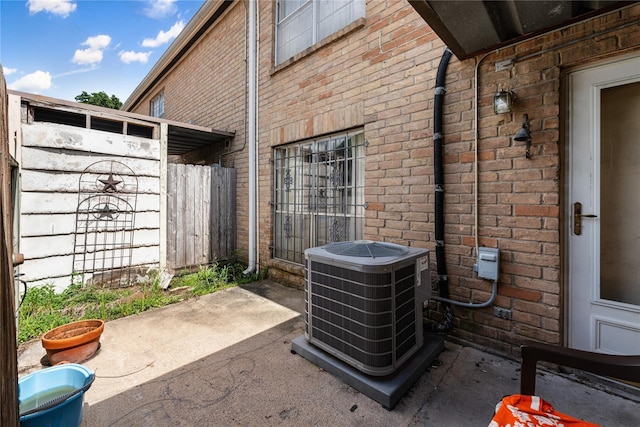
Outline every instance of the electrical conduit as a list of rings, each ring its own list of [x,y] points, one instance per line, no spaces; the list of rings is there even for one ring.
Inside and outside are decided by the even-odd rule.
[[[497,294],[497,282],[493,281],[492,294],[488,301],[481,303],[464,303],[449,299],[449,284],[446,267],[444,244],[444,191],[443,144],[443,103],[446,90],[445,86],[446,70],[453,52],[447,47],[443,53],[437,72],[434,102],[434,170],[435,192],[435,224],[436,258],[439,296],[434,296],[430,298],[441,302],[441,309],[443,320],[439,323],[433,325],[432,329],[437,332],[444,332],[451,329],[453,316],[450,304],[470,308],[483,308],[489,306],[494,300]]]
[[[446,301],[442,301],[441,308],[443,319],[441,323],[433,325],[433,329],[439,332],[450,330],[452,326],[452,311],[448,300],[449,294],[444,245],[444,182],[443,157],[442,112],[444,97],[446,90],[444,86],[446,75],[446,70],[452,54],[450,49],[446,48],[442,55],[440,63],[437,70],[434,103],[434,169],[435,191],[435,229],[436,251],[436,260],[438,280],[437,280],[439,295]]]

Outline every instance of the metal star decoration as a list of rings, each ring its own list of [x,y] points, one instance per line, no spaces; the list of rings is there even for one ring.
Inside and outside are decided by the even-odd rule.
[[[104,203],[104,205],[95,209],[95,213],[97,214],[98,219],[102,219],[113,220],[114,218],[114,214],[118,214],[119,213],[118,209],[108,203]]]
[[[117,185],[123,182],[118,180],[114,179],[112,174],[109,174],[109,176],[106,180],[104,179],[99,179],[100,182],[104,184],[104,188],[101,190],[104,192],[118,192]]]

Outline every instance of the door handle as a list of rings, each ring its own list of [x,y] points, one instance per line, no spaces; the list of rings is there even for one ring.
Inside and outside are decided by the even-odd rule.
[[[581,235],[582,218],[597,218],[597,215],[591,214],[582,214],[582,204],[579,202],[574,202],[574,235]]]

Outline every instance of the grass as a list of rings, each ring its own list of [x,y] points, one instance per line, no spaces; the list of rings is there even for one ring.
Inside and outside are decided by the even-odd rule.
[[[187,299],[215,292],[219,290],[258,280],[264,277],[260,273],[247,276],[243,274],[244,267],[236,262],[228,265],[214,265],[200,268],[198,272],[176,276],[171,280],[170,291],[163,290],[158,279],[124,288],[113,288],[97,285],[87,285],[75,282],[60,293],[56,293],[52,284],[39,287],[30,287],[19,309],[18,340],[21,343],[37,338],[51,329],[70,322],[86,319],[100,319],[107,321],[143,312],[150,309],[164,306]]]

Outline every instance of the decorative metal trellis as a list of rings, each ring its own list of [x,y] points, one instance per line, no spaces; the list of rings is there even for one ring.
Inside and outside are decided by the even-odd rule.
[[[78,201],[77,207],[73,261],[73,270],[75,274],[80,275],[83,282],[89,281],[117,286],[128,286],[131,282],[135,218],[138,190],[138,178],[132,169],[121,162],[108,160],[94,163],[86,168],[82,173],[79,180]]]

